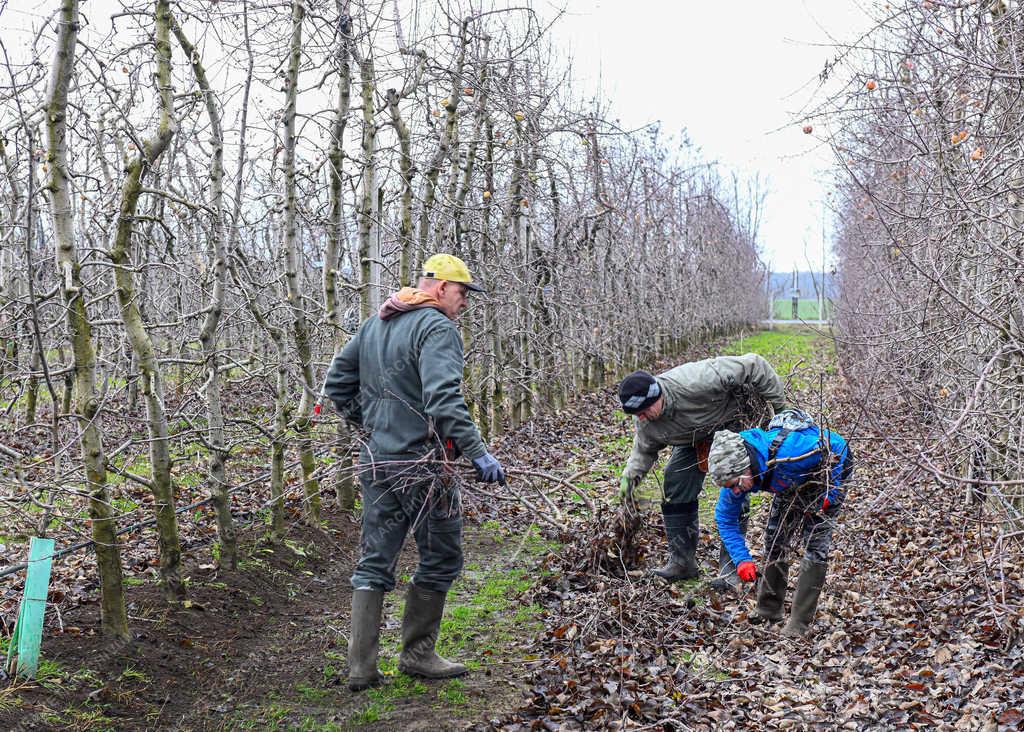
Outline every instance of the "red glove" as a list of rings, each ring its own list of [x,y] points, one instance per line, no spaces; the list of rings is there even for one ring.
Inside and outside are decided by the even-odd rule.
[[[757,576],[757,570],[754,562],[748,560],[740,563],[737,567],[737,573],[740,579],[745,582],[754,582]]]

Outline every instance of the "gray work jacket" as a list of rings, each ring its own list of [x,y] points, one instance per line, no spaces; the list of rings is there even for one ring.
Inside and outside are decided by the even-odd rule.
[[[439,446],[442,440],[450,438],[462,455],[471,460],[484,455],[486,448],[466,406],[461,389],[464,365],[463,342],[457,325],[434,307],[425,307],[395,315],[385,320],[373,316],[364,321],[356,334],[334,358],[325,381],[325,393],[345,417],[368,431],[370,437],[361,450],[361,463],[418,459]]]
[[[750,393],[760,396],[778,412],[785,406],[783,384],[771,365],[759,354],[750,353],[740,356],[725,356],[682,364],[655,377],[666,400],[661,415],[655,420],[636,420],[636,432],[632,450],[623,474],[627,478],[642,478],[656,462],[659,451],[669,445],[694,445],[712,436],[716,430],[726,428],[742,418],[750,419],[752,415],[745,414]]]

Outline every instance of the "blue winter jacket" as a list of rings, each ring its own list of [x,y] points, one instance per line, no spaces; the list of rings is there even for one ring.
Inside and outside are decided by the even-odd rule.
[[[819,481],[823,459],[830,465],[828,499],[833,506],[841,503],[844,493],[841,487],[849,454],[847,443],[839,434],[815,425],[788,434],[778,449],[770,486],[762,485],[770,446],[779,429],[765,430],[756,428],[740,432],[750,454],[755,482],[750,492],[767,491],[777,494],[798,490],[807,483]],[[729,488],[722,487],[716,504],[715,517],[722,541],[736,565],[752,559],[740,529],[740,513],[744,495],[735,496]]]

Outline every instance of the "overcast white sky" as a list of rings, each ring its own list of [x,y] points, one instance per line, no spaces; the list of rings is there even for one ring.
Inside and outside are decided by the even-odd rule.
[[[849,42],[869,26],[870,20],[853,0],[742,0],[730,3],[658,0],[553,0],[552,9],[565,6],[568,14],[552,29],[560,44],[571,51],[576,76],[589,93],[601,92],[625,126],[637,126],[659,119],[666,134],[685,127],[693,141],[703,149],[705,156],[743,174],[761,173],[771,179],[760,239],[767,259],[775,271],[820,268],[822,233],[822,203],[826,191],[824,171],[832,162],[831,152],[813,135],[802,134],[803,119],[793,118],[816,88],[818,75],[826,60],[835,56],[830,37]]]

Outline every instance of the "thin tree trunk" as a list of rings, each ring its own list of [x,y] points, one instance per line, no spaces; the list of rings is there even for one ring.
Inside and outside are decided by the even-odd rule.
[[[47,101],[46,128],[51,175],[48,188],[51,200],[52,219],[58,271],[65,274],[60,280],[73,353],[77,419],[81,428],[80,443],[85,470],[89,513],[100,581],[100,613],[102,630],[105,636],[128,640],[129,632],[125,605],[120,554],[106,483],[106,458],[96,417],[101,402],[96,387],[96,363],[90,322],[83,293],[78,255],[75,247],[73,214],[69,188],[67,136],[67,98],[74,64],[79,18],[78,0],[62,0],[57,47]]]
[[[23,298],[22,278],[16,263],[19,248],[18,231],[19,211],[22,197],[21,188],[17,175],[16,162],[8,155],[5,137],[0,134],[0,160],[10,192],[7,219],[0,215],[0,232],[4,232],[0,239],[0,313],[13,313]],[[19,338],[11,338],[0,345],[0,379],[5,375],[9,363],[16,375],[17,369]]]
[[[368,51],[366,56],[359,59],[363,124],[361,145],[363,161],[360,201],[357,212],[361,288],[360,309],[361,319],[365,319],[374,313],[379,305],[379,290],[381,283],[374,279],[375,262],[379,260],[380,252],[376,251],[374,233],[374,212],[377,194],[376,173],[376,129],[374,119],[374,65],[372,55]]]
[[[461,80],[465,64],[466,49],[468,44],[468,26],[470,18],[463,20],[460,26],[460,44],[455,66],[451,73],[451,90],[444,106],[446,113],[443,131],[439,137],[438,147],[431,159],[424,177],[425,189],[423,193],[418,224],[417,259],[422,262],[426,256],[427,241],[430,228],[430,218],[436,197],[438,180],[443,162],[451,155],[457,136],[457,111],[462,89]]]
[[[243,96],[239,135],[239,148],[235,179],[234,203],[232,212],[231,251],[228,260],[228,267],[234,281],[242,293],[247,307],[262,331],[268,335],[275,348],[276,357],[275,370],[277,376],[275,388],[275,425],[272,440],[270,491],[271,497],[271,533],[273,540],[278,541],[284,534],[284,443],[282,439],[287,427],[287,380],[285,334],[283,330],[269,322],[260,310],[256,297],[246,285],[240,274],[249,270],[245,255],[238,245],[241,231],[241,216],[243,176],[245,169],[248,102],[250,94],[254,65],[254,60],[248,25],[248,5],[242,4],[243,31],[248,62],[243,90]],[[262,357],[267,359],[266,339],[258,339],[258,345],[262,350]],[[257,352],[257,330],[252,332],[253,342],[248,350]]]
[[[524,166],[521,152],[518,148],[513,157],[513,171],[510,179],[507,206],[508,213],[506,226],[503,232],[511,232],[512,247],[521,263],[529,261],[525,258],[525,236],[522,173]],[[515,301],[517,318],[516,327],[517,334],[511,339],[511,344],[518,347],[513,349],[514,355],[505,357],[514,361],[517,367],[517,379],[522,379],[526,371],[527,348],[525,330],[526,325],[525,320],[526,296],[520,292]],[[513,428],[519,426],[525,419],[524,385],[520,380],[511,385],[511,419]],[[505,251],[504,243],[499,250]],[[527,208],[530,203],[526,200]]]
[[[343,346],[346,338],[342,325],[342,313],[337,291],[338,270],[341,253],[345,247],[343,184],[344,136],[350,111],[351,89],[351,74],[352,22],[348,0],[340,0],[338,6],[340,40],[336,60],[339,75],[338,98],[333,123],[328,157],[329,163],[329,218],[323,270],[323,284],[326,319],[332,331],[335,352]],[[335,474],[335,499],[338,506],[346,511],[355,507],[355,484],[351,468],[353,460],[352,439],[344,419],[338,421],[333,449],[338,468]]]
[[[185,594],[181,576],[181,550],[175,509],[174,488],[171,477],[167,417],[164,409],[160,369],[153,343],[139,310],[129,253],[132,237],[132,223],[136,215],[144,171],[151,170],[168,146],[176,130],[172,114],[170,23],[169,0],[157,0],[155,10],[156,80],[160,101],[160,116],[156,133],[128,164],[121,193],[121,207],[109,256],[114,266],[115,287],[126,332],[140,369],[140,391],[146,403],[150,441],[149,448],[160,552],[160,576],[164,594],[169,601],[181,601]]]
[[[400,155],[399,163],[402,188],[400,203],[399,236],[400,253],[399,257],[400,277],[399,286],[405,287],[410,285],[411,262],[413,255],[413,217],[412,213],[413,181],[415,171],[411,153],[410,131],[401,116],[399,108],[399,93],[394,89],[388,89],[386,98],[393,126],[399,139]]]
[[[227,455],[221,395],[221,372],[217,333],[226,298],[227,255],[224,240],[223,180],[224,176],[223,152],[224,144],[220,112],[197,50],[189,41],[178,24],[172,20],[172,27],[180,46],[190,62],[197,82],[203,94],[211,127],[211,165],[210,169],[211,203],[213,217],[208,254],[212,260],[209,269],[212,280],[206,314],[199,335],[203,351],[206,374],[205,389],[208,418],[207,445],[209,452],[208,464],[211,498],[216,512],[220,547],[220,565],[229,569],[237,568],[237,534],[231,513],[225,463]]]
[[[283,538],[285,530],[284,517],[284,498],[286,439],[288,423],[287,412],[287,375],[285,341],[283,333],[271,331],[276,349],[277,356],[276,367],[274,425],[271,442],[271,476],[270,485],[271,507],[271,534],[274,541],[279,541]]]
[[[288,303],[292,310],[293,333],[304,387],[297,414],[294,420],[298,443],[305,495],[307,519],[316,526],[320,519],[319,481],[313,477],[316,469],[310,432],[315,390],[312,368],[312,353],[308,326],[299,279],[300,258],[298,248],[296,187],[295,176],[296,134],[295,130],[296,102],[302,46],[302,26],[305,15],[305,8],[301,0],[292,3],[292,29],[286,85],[283,150],[285,214],[284,251]]]
[[[482,416],[481,423],[488,440],[500,436],[503,431],[502,415],[503,409],[502,340],[499,326],[496,297],[488,297],[484,302],[484,331],[490,335],[490,352],[487,358],[483,390],[487,395],[481,402]],[[485,139],[483,175],[486,195],[483,204],[482,218],[481,263],[494,261],[496,257],[491,220],[497,198],[495,194],[494,132],[492,120],[487,116],[484,127]]]
[[[40,368],[40,356],[38,348],[34,344],[30,349],[29,367],[31,375],[29,377],[25,396],[26,400],[25,407],[25,423],[30,426],[36,422],[36,415],[38,402],[39,386],[39,378],[35,375]],[[30,250],[31,243],[26,249],[26,252]]]

